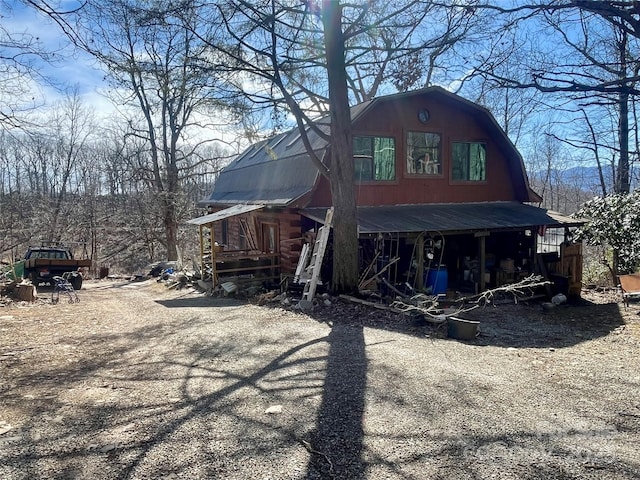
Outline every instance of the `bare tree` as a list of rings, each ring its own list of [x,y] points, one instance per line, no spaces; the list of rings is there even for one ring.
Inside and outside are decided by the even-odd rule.
[[[471,10],[451,9],[449,18],[452,31],[433,21],[439,28],[434,35],[422,22],[434,14],[431,2],[412,0],[397,2],[374,1],[360,4],[329,1],[291,3],[274,0],[251,2],[243,0],[230,0],[205,6],[201,11],[206,17],[220,19],[229,36],[229,41],[222,43],[209,42],[212,48],[223,53],[234,71],[240,73],[239,91],[257,108],[291,112],[311,160],[330,181],[334,208],[334,262],[332,288],[337,291],[356,291],[358,274],[353,165],[350,126],[350,105],[357,101],[368,100],[382,90],[410,87],[433,79],[437,58],[462,39],[473,18]],[[312,149],[306,133],[313,130],[319,136],[332,142],[330,168]],[[331,118],[331,135],[326,135],[311,119],[328,111]],[[412,64],[415,68],[411,81],[399,82],[404,65]],[[430,49],[431,55],[423,55],[423,49]],[[430,61],[429,69],[421,68]],[[248,77],[250,88],[244,82]]]
[[[33,82],[43,79],[37,67],[38,62],[51,60],[49,54],[34,33],[13,28],[11,23],[5,20],[12,14],[14,6],[9,2],[3,0],[0,4],[0,11],[3,18],[0,24],[0,125],[6,128],[15,128],[24,125],[24,114],[32,111],[40,105],[40,101],[32,92]]]
[[[546,41],[537,43],[538,49],[531,43],[529,62],[519,62],[519,70],[526,75],[514,76],[496,69],[496,63],[486,62],[477,70],[506,89],[534,89],[552,96],[554,102],[581,123],[585,118],[583,112],[589,112],[584,130],[600,131],[597,142],[600,148],[604,144],[602,139],[603,129],[594,127],[594,112],[602,108],[616,116],[615,129],[608,134],[615,137],[615,144],[608,153],[610,159],[616,157],[613,192],[629,193],[631,164],[635,154],[629,151],[629,113],[631,104],[639,94],[640,64],[638,57],[640,46],[639,14],[629,2],[580,0],[541,0],[536,2],[515,2],[509,7],[500,2],[478,4],[478,8],[500,12],[508,16],[506,21],[510,28],[520,27],[530,34],[530,38],[543,37]],[[591,160],[602,161],[602,148],[598,149],[598,157]]]
[[[184,218],[181,212],[186,212],[183,180],[193,174],[200,163],[207,163],[209,159],[194,161],[197,150],[212,139],[211,131],[222,131],[234,118],[233,105],[224,104],[220,86],[225,81],[212,69],[211,50],[193,33],[209,27],[194,24],[199,21],[194,9],[195,2],[130,2],[126,0],[87,1],[74,15],[75,23],[71,24],[71,15],[55,16],[61,26],[76,44],[96,57],[107,68],[108,78],[112,83],[114,99],[125,106],[122,110],[128,118],[127,138],[143,140],[147,148],[130,163],[153,194],[162,214],[164,233],[163,243],[169,260],[178,260],[178,226]],[[218,124],[212,123],[215,118],[220,119]]]

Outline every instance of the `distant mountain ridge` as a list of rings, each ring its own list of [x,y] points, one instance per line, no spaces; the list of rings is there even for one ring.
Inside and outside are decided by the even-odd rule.
[[[548,174],[548,183],[581,189],[594,195],[602,195],[602,191],[600,185],[600,178],[597,166],[576,166],[566,169],[552,169]],[[530,180],[533,185],[539,185],[544,183],[547,178],[547,171],[537,171],[530,174]],[[613,173],[610,168],[605,168],[603,172],[604,181],[608,191],[612,191],[614,182]],[[631,185],[633,189],[637,188],[639,182],[632,177]]]

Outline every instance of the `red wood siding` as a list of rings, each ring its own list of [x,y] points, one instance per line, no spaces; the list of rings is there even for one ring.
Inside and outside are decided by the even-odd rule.
[[[278,253],[280,253],[280,268],[282,273],[293,274],[296,269],[303,243],[302,236],[302,223],[300,215],[293,209],[275,210],[271,211],[267,209],[243,215],[226,218],[228,236],[225,246],[225,251],[230,252],[245,249],[254,250],[250,247],[255,244],[260,251],[263,245],[262,230],[262,224],[276,224],[278,234]],[[218,221],[213,224],[214,230],[214,241],[223,245],[222,228],[222,221]],[[240,245],[240,235],[243,230],[240,225],[240,221],[244,221],[249,234],[248,245],[244,246]]]
[[[268,223],[273,223],[278,225],[279,237],[280,267],[281,273],[290,274],[295,273],[303,242],[302,240],[301,221],[300,215],[290,209],[286,209],[281,211],[274,211],[264,210],[259,212],[256,216],[257,224]]]
[[[515,191],[506,159],[481,123],[459,104],[451,105],[446,100],[413,98],[380,103],[360,121],[354,124],[353,135],[368,135],[393,136],[396,140],[396,179],[391,182],[370,182],[356,185],[357,205],[413,204],[519,200],[524,196]],[[419,176],[406,174],[406,137],[408,131],[440,133],[441,139],[442,175],[434,176]],[[485,143],[487,150],[486,180],[481,182],[455,182],[451,180],[451,144],[456,141]],[[331,204],[330,188],[327,179],[322,177],[309,206],[327,206]],[[430,120],[425,124],[418,122],[418,111],[425,108],[430,112]]]

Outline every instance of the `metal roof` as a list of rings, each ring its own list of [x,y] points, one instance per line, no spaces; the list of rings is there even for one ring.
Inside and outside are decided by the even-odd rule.
[[[276,161],[271,161],[267,164],[247,164],[223,170],[218,178],[210,196],[199,204],[222,204],[229,205],[233,204],[258,203],[274,205],[286,205],[310,191],[316,180],[319,172],[307,155],[280,159]]]
[[[197,225],[203,225],[212,223],[223,219],[257,210],[262,208],[266,205],[258,204],[245,204],[243,205],[236,205],[207,215],[188,220],[187,223]]]
[[[311,190],[317,179],[319,171],[310,158],[296,128],[265,141],[252,145],[221,172],[209,197],[199,202],[200,205],[247,203],[248,202],[276,205],[288,205]],[[309,140],[316,155],[321,159],[329,142],[314,130],[308,129]],[[328,136],[329,125],[321,118],[316,124]]]
[[[548,227],[573,226],[582,225],[583,221],[541,208],[516,202],[480,202],[476,203],[434,204],[379,206],[359,206],[357,210],[359,233],[364,234],[390,232],[404,233],[430,231],[442,233],[508,230],[536,227],[544,225]],[[323,224],[327,208],[308,208],[300,211],[301,214]]]

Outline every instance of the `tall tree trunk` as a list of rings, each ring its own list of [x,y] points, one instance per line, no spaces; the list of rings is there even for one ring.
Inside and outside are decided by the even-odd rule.
[[[620,62],[620,70],[619,75],[621,79],[621,91],[618,96],[618,105],[619,115],[618,132],[620,152],[617,171],[615,182],[615,193],[627,194],[630,192],[629,163],[629,94],[626,90],[628,83],[628,66],[627,62],[628,56],[627,45],[628,41],[628,37],[627,33],[623,31],[617,43]]]
[[[332,290],[336,293],[352,293],[357,291],[358,267],[357,215],[354,182],[354,166],[352,152],[351,122],[347,86],[347,80],[345,64],[345,45],[342,27],[342,7],[337,0],[323,0],[323,14],[324,38],[326,53],[331,123],[331,142],[332,146],[330,176],[330,184],[334,209],[333,266]]]
[[[178,260],[177,243],[177,232],[176,207],[171,198],[170,197],[165,205],[164,214],[164,223],[166,240],[167,258],[168,261],[174,261]]]
[[[629,130],[628,109],[629,95],[623,92],[619,96],[618,107],[619,105],[619,120],[618,131],[620,152],[615,183],[616,193],[628,194],[630,191],[629,164]]]
[[[179,260],[177,247],[178,227],[178,221],[177,214],[178,208],[177,203],[179,200],[179,174],[175,158],[175,151],[169,152],[163,151],[165,158],[167,176],[164,206],[164,221],[166,241],[167,257],[167,261],[174,261]]]

